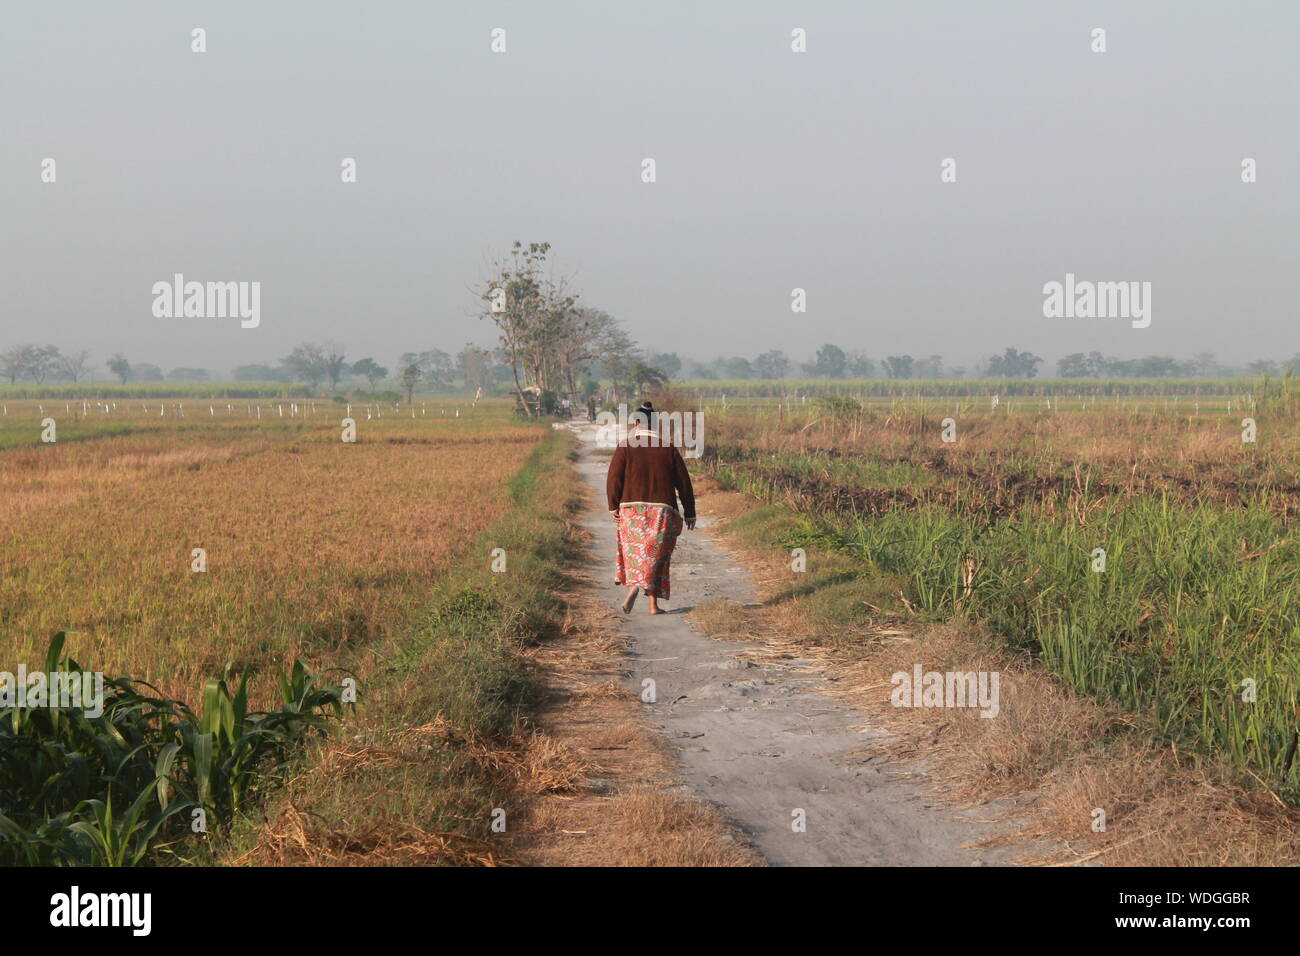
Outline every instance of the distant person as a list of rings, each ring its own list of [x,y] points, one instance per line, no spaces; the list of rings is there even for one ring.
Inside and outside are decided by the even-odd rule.
[[[571,401],[567,397],[562,400],[561,404],[562,414],[565,419],[569,419],[571,416]]]
[[[650,614],[659,614],[658,600],[670,598],[670,561],[677,539],[684,527],[694,531],[696,519],[693,486],[683,458],[676,447],[650,442],[658,434],[654,429],[655,413],[649,400],[637,409],[652,423],[649,429],[638,427],[627,441],[620,443],[613,454],[607,477],[607,501],[610,512],[617,524],[616,584],[627,586],[629,590],[621,610],[629,614],[641,589],[646,592]]]
[[[588,416],[588,420],[594,423],[596,420],[596,415],[597,411],[596,406],[596,400],[594,396],[589,396],[586,403]]]

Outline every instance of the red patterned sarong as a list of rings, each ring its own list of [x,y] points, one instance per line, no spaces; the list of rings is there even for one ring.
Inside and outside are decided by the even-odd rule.
[[[667,600],[670,595],[670,560],[676,541],[684,526],[683,520],[675,510],[666,506],[650,504],[634,504],[620,506],[617,521],[618,546],[615,584],[642,587],[648,595]]]

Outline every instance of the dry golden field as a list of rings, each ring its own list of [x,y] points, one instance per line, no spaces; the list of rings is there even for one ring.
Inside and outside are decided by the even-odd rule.
[[[512,423],[506,403],[428,400],[416,402],[416,416],[377,406],[351,406],[358,432],[355,445],[341,441],[342,404],[317,400],[313,407],[263,399],[260,420],[251,401],[211,404],[187,399],[178,411],[176,400],[120,401],[114,406],[44,401],[6,401],[0,422],[0,670],[39,664],[52,632],[72,630],[67,649],[87,667],[150,681],[165,695],[188,700],[229,660],[255,675],[286,667],[298,656],[323,669],[353,662],[358,649],[383,637],[413,613],[449,561],[509,508],[506,484],[545,432]],[[44,417],[56,420],[57,441],[40,441]],[[206,549],[206,572],[191,570],[195,548]]]

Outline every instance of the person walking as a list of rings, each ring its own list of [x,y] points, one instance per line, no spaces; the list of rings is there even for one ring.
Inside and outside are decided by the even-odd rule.
[[[651,402],[646,401],[638,408],[650,427],[638,427],[614,450],[607,476],[607,505],[617,524],[616,584],[628,586],[628,594],[622,606],[623,613],[630,613],[640,590],[646,591],[649,614],[659,614],[658,600],[670,598],[670,561],[677,539],[684,528],[694,530],[696,521],[694,492],[689,473],[679,449],[659,442],[656,416]]]

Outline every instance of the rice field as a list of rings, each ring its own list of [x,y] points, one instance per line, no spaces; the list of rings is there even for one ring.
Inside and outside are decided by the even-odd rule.
[[[350,409],[333,402],[250,401],[223,403],[168,399],[78,403],[14,399],[0,418],[0,670],[39,664],[52,633],[68,630],[68,651],[98,670],[149,681],[164,694],[186,700],[228,661],[254,676],[254,691],[264,688],[258,674],[303,658],[327,667],[349,663],[411,615],[449,560],[509,508],[508,482],[542,436],[537,428],[513,424],[504,403],[416,402],[415,414],[388,406],[352,406],[357,442],[343,443],[341,421]],[[56,420],[56,442],[41,442],[44,419]],[[206,570],[197,570],[195,549],[202,549]]]
[[[1266,390],[1217,409],[1191,409],[1188,398],[1153,394],[1117,407],[1113,399],[1084,409],[992,407],[988,397],[962,405],[934,396],[879,405],[830,398],[764,407],[709,407],[705,466],[725,484],[792,507],[806,517],[803,530],[784,543],[789,547],[828,548],[855,556],[862,574],[900,582],[897,606],[936,618],[963,614],[986,622],[1003,639],[1034,654],[1067,685],[1150,718],[1156,735],[1178,747],[1210,755],[1295,802],[1300,796],[1300,769],[1295,758],[1300,725],[1300,543],[1295,532],[1300,513],[1300,435],[1290,394]],[[1254,420],[1254,441],[1244,441],[1246,416]]]
[[[349,740],[404,741],[416,726],[444,726],[473,741],[509,735],[528,685],[517,658],[520,642],[545,625],[566,497],[532,506],[533,485],[564,468],[562,436],[512,418],[510,402],[417,401],[414,406],[287,400],[208,401],[172,396],[166,399],[8,400],[0,408],[0,671],[99,672],[105,688],[99,715],[79,706],[17,706],[0,713],[0,865],[122,865],[211,862],[242,850],[255,857],[268,851],[256,815],[287,782],[300,782],[292,799],[328,812],[333,828],[418,827],[432,819],[458,842],[479,834],[477,811],[494,783],[456,747],[425,747],[400,769],[420,783],[382,785],[361,803],[353,793],[326,807],[336,790],[318,766],[333,751],[307,745],[345,725]],[[495,546],[509,547],[514,575],[488,574]],[[194,831],[190,819],[201,812],[212,828]],[[324,781],[304,793],[302,779]]]

